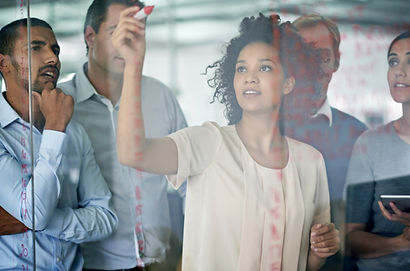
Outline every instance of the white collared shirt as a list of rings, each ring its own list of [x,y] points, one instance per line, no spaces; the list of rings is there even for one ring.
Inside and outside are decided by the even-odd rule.
[[[330,105],[327,96],[326,99],[322,105],[319,109],[312,117],[313,118],[315,118],[321,114],[325,116],[329,119],[329,127],[333,126],[332,125],[332,113]]]
[[[116,131],[118,118],[119,102],[114,105],[105,97],[97,93],[85,74],[87,62],[70,80],[59,84],[63,91],[73,96],[75,103],[73,118],[83,125],[93,145],[96,159],[103,175],[112,193],[112,201],[119,220],[118,229],[108,238],[101,241],[82,245],[85,263],[84,267],[88,269],[102,269],[106,270],[131,268],[137,265],[141,266],[163,261],[167,251],[170,247],[169,240],[171,235],[183,229],[174,229],[172,220],[177,217],[182,217],[182,208],[178,209],[168,198],[174,195],[168,192],[168,184],[164,176],[138,171],[120,164],[117,154],[116,143]],[[146,137],[163,137],[186,126],[186,121],[175,97],[169,89],[159,81],[149,77],[142,76],[142,107]],[[143,251],[138,248],[142,243]],[[142,263],[136,259],[142,259]]]

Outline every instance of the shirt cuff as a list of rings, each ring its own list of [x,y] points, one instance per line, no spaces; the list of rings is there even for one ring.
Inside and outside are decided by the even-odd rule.
[[[41,144],[39,150],[39,159],[44,159],[51,167],[54,172],[57,172],[57,169],[60,165],[63,153],[63,147],[64,141],[66,137],[66,134],[62,132],[51,130],[44,130],[42,136]]]
[[[59,154],[61,152],[64,141],[66,134],[62,132],[53,130],[44,130],[42,134],[42,139],[40,147],[40,150],[45,149],[55,151]]]

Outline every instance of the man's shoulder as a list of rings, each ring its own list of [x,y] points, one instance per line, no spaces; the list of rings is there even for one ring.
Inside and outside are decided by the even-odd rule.
[[[162,82],[158,79],[150,76],[144,75],[142,75],[142,83],[148,85],[158,85],[156,86],[160,85],[165,87],[166,88],[168,87]]]
[[[148,76],[142,76],[142,103],[145,104],[145,110],[151,110],[155,108],[155,110],[159,110],[163,112],[166,112],[170,110],[174,110],[178,103],[176,96],[172,90],[159,80]]]
[[[336,108],[332,107],[331,107],[333,118],[333,122],[337,125],[347,125],[351,127],[355,127],[359,131],[363,132],[367,130],[367,126],[362,122],[353,116]]]
[[[66,131],[65,131],[70,141],[74,143],[75,142],[81,144],[85,143],[84,142],[89,140],[86,132],[82,125],[79,122],[72,118],[66,128]]]
[[[76,85],[75,81],[77,74],[75,73],[73,73],[64,78],[63,78],[57,83],[57,87],[61,89],[62,89],[63,92],[74,97],[76,93]]]
[[[149,76],[143,75],[142,78],[142,92],[148,93],[152,95],[173,95],[173,93],[170,88],[158,79]]]

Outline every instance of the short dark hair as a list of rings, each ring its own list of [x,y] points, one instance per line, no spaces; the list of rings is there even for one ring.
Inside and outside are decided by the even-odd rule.
[[[231,40],[227,45],[225,55],[218,61],[211,65],[206,69],[215,68],[214,76],[208,80],[208,85],[215,89],[212,102],[217,100],[226,106],[225,115],[231,125],[239,122],[242,116],[242,110],[237,101],[233,84],[236,62],[241,51],[244,47],[253,42],[263,42],[271,45],[279,51],[280,61],[284,71],[285,78],[294,77],[295,81],[294,90],[290,93],[295,93],[294,97],[302,99],[306,98],[306,95],[315,95],[319,88],[316,83],[320,77],[322,72],[320,65],[320,56],[319,51],[305,43],[295,27],[290,22],[280,23],[280,18],[277,14],[267,17],[260,13],[258,17],[245,17],[240,24],[239,35]],[[284,108],[281,104],[280,123],[281,132],[283,135],[283,126]]]
[[[124,5],[128,7],[133,6],[137,6],[141,8],[145,7],[144,3],[138,0],[94,0],[87,10],[87,12],[84,24],[83,32],[85,37],[85,33],[87,26],[91,26],[97,34],[99,31],[100,25],[105,21],[108,9],[112,4],[120,4]],[[88,45],[85,40],[87,52],[88,55]]]
[[[404,32],[395,37],[389,46],[388,50],[387,57],[389,57],[389,55],[394,44],[398,41],[404,39],[410,38],[410,30],[408,30]]]
[[[20,35],[19,28],[22,27],[27,27],[27,18],[23,18],[12,22],[3,27],[0,31],[0,54],[12,56],[14,50],[15,42]],[[48,29],[53,30],[49,24],[43,20],[36,18],[30,18],[30,23],[32,27],[40,26]]]
[[[15,41],[19,38],[20,34],[19,27],[27,27],[28,22],[27,18],[21,18],[23,19],[16,20],[10,23],[3,27],[0,31],[0,54],[12,56],[14,51]],[[32,17],[30,20],[31,27],[42,27],[47,28],[53,31],[52,27],[48,23],[43,20],[36,18]],[[4,77],[0,71],[0,74]]]

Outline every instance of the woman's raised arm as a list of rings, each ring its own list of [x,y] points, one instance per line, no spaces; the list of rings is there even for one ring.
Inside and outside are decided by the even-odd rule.
[[[166,137],[154,139],[147,139],[145,136],[143,118],[141,107],[141,87],[142,71],[145,53],[145,22],[136,20],[132,16],[140,9],[137,7],[130,7],[121,13],[119,22],[112,36],[113,45],[118,51],[125,63],[121,103],[119,112],[117,142],[119,161],[124,164],[148,172],[160,174],[173,174],[177,173],[178,157],[177,148],[172,139]]]

